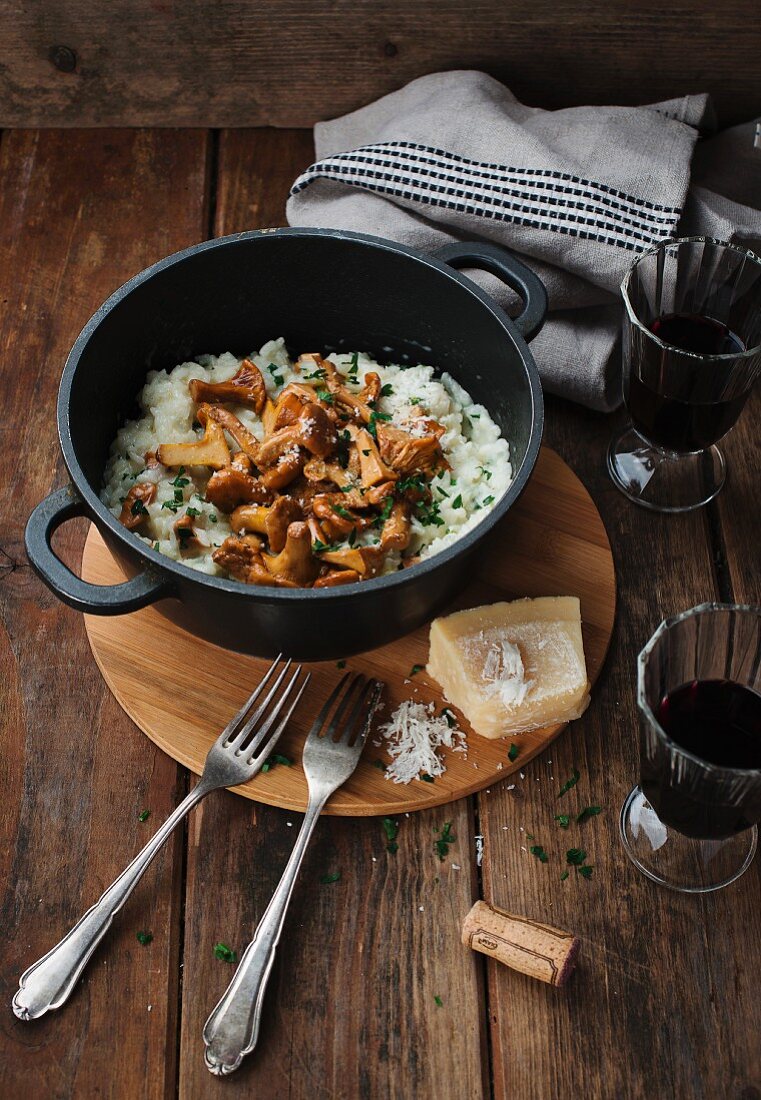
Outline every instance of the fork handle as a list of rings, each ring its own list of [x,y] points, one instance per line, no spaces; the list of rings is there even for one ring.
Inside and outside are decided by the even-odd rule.
[[[36,1019],[51,1010],[61,1007],[67,1000],[95,949],[110,927],[116,913],[120,910],[153,859],[177,825],[193,807],[213,788],[204,784],[202,779],[174,811],[125,870],[71,929],[62,940],[23,973],[19,982],[19,988],[12,1000],[13,1013],[21,1020]]]
[[[265,991],[273,965],[287,909],[306,849],[320,814],[329,796],[329,792],[310,799],[297,840],[277,888],[257,928],[253,939],[244,952],[230,985],[210,1015],[204,1027],[205,1063],[210,1072],[219,1076],[228,1075],[238,1068],[244,1056],[253,1051],[258,1039]]]

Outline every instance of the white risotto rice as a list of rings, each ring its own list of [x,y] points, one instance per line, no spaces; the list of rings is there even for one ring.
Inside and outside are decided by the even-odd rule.
[[[128,490],[138,482],[154,482],[158,488],[154,500],[147,505],[148,516],[137,535],[164,554],[200,572],[215,575],[225,574],[212,560],[212,552],[232,533],[228,517],[204,499],[209,471],[204,467],[190,468],[178,479],[177,471],[162,466],[145,468],[145,456],[164,443],[193,442],[203,437],[203,429],[194,426],[195,408],[187,386],[192,378],[221,383],[233,377],[242,361],[229,353],[180,364],[170,371],[151,371],[138,398],[142,417],[126,423],[117,433],[105,471],[101,500],[117,518]],[[377,372],[383,385],[390,384],[394,393],[379,399],[377,409],[391,417],[390,424],[409,431],[413,421],[424,411],[446,429],[440,444],[451,469],[434,477],[430,484],[442,523],[435,525],[412,518],[412,541],[407,552],[428,559],[474,528],[505,492],[512,480],[509,446],[484,406],[474,403],[466,391],[447,373],[436,380],[432,366],[383,366],[359,352],[357,382],[345,381],[346,389],[359,392],[366,372]],[[283,338],[267,342],[258,353],[249,357],[261,371],[269,397],[274,398],[286,384],[301,379],[288,355]],[[190,508],[194,527],[209,547],[193,556],[183,555],[172,525]],[[230,405],[231,411],[261,440],[265,434],[260,417],[243,405]],[[328,357],[343,374],[352,362],[352,354],[334,354]],[[188,481],[182,486],[183,503],[176,512],[161,505],[176,501],[177,481]],[[399,568],[399,552],[387,555],[384,572]]]

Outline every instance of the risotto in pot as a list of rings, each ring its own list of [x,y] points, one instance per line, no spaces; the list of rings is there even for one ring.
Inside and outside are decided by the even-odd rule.
[[[512,479],[508,444],[487,412],[447,373],[436,379],[432,366],[382,366],[364,354],[303,355],[293,362],[282,339],[268,342],[257,355],[241,360],[230,354],[206,357],[149,374],[139,398],[141,418],[125,423],[116,436],[105,472],[101,500],[120,521],[160,552],[196,570],[259,585],[326,587],[351,583],[394,571],[435,554],[475,527],[508,488]]]

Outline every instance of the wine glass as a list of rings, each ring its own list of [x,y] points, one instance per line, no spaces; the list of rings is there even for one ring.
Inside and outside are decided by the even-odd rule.
[[[761,818],[761,607],[706,603],[662,622],[638,657],[638,701],[642,722],[640,783],[627,796],[620,814],[620,833],[628,855],[641,872],[659,884],[684,892],[707,892],[727,885],[746,871],[757,849],[757,824]]]
[[[659,512],[685,512],[704,505],[719,492],[726,478],[725,460],[716,443],[735,425],[761,369],[761,259],[747,249],[705,237],[691,237],[664,242],[639,255],[620,285],[624,304],[623,341],[623,393],[631,424],[610,443],[607,468],[616,486],[636,503]]]

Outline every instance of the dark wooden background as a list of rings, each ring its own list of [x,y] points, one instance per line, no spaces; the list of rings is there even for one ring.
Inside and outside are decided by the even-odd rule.
[[[268,1000],[261,1048],[232,1080],[213,1080],[204,1068],[200,1035],[204,1020],[230,979],[230,968],[212,955],[217,940],[241,950],[261,915],[286,859],[299,817],[222,793],[207,800],[156,862],[123,911],[66,1008],[30,1025],[15,1021],[8,1006],[21,970],[56,941],[131,858],[186,791],[191,778],[139,733],[113,700],[92,660],[81,617],[57,601],[31,571],[23,551],[24,518],[46,493],[66,480],[55,434],[55,397],[62,363],[82,324],[117,284],[158,257],[210,235],[281,223],[288,184],[312,155],[311,135],[303,130],[191,130],[7,131],[0,142],[0,393],[0,929],[0,1098],[195,1100],[255,1096],[273,1100],[599,1100],[759,1100],[761,1093],[757,984],[761,954],[760,860],[737,883],[718,894],[692,897],[657,889],[628,864],[618,838],[617,809],[638,774],[635,655],[662,616],[714,597],[761,603],[759,552],[761,391],[726,444],[731,478],[715,506],[687,516],[662,517],[634,508],[612,487],[605,470],[605,447],[619,417],[604,417],[552,398],[547,403],[546,441],[568,461],[593,494],[610,534],[618,572],[618,622],[606,668],[586,714],[527,768],[511,792],[505,783],[449,807],[401,818],[398,854],[387,854],[380,820],[325,819],[319,826],[295,895]],[[476,956],[458,942],[461,919],[476,896],[580,934],[581,964],[566,990],[553,989]],[[599,801],[604,811],[572,839],[554,826],[558,785],[577,766],[582,780],[566,801],[568,811]],[[581,841],[595,867],[592,880],[558,880],[564,850]],[[57,546],[69,562],[77,564],[86,528],[79,520],[62,529]],[[443,865],[434,856],[431,838],[447,819],[459,839]],[[538,837],[552,857],[546,867],[527,854],[522,826]],[[483,867],[476,863],[474,835],[486,838]],[[326,869],[342,872],[336,884],[319,883]],[[135,938],[145,928],[155,937],[146,949]]]
[[[0,126],[307,126],[359,106],[425,73],[454,68],[482,68],[502,80],[527,104],[546,107],[591,103],[641,103],[702,91],[713,93],[723,123],[738,121],[761,112],[759,6],[757,0],[684,0],[671,4],[650,0],[387,0],[0,0]]]

